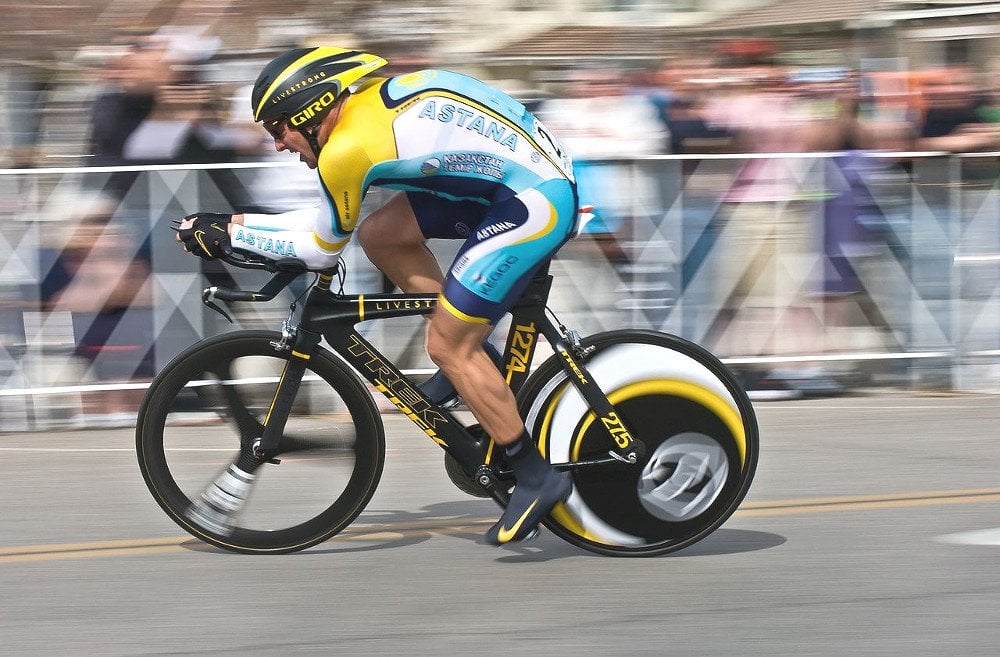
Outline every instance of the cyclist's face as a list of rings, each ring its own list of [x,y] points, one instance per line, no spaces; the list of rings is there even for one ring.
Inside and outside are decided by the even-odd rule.
[[[287,151],[298,154],[300,161],[304,162],[310,169],[315,169],[317,165],[317,160],[306,138],[297,130],[291,129],[285,121],[270,121],[263,124],[265,128],[274,140],[276,151]]]

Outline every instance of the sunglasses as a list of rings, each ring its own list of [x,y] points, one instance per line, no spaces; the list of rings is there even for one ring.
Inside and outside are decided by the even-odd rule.
[[[287,126],[286,122],[281,119],[268,121],[263,122],[263,126],[268,133],[276,140],[281,140],[286,132]]]

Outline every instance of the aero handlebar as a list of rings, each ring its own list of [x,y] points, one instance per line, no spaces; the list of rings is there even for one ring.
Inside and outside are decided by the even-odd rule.
[[[215,286],[203,289],[202,300],[205,305],[223,315],[232,323],[231,317],[214,302],[266,302],[272,300],[296,278],[309,270],[300,260],[287,260],[277,261],[253,258],[227,248],[219,259],[228,264],[240,268],[262,270],[275,274],[259,291],[224,288]],[[339,263],[335,267],[318,273],[335,273],[339,267]]]

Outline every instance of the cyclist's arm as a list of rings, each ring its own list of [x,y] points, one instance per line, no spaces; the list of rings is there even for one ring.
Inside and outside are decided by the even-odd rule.
[[[319,175],[321,202],[318,207],[298,210],[275,215],[259,214],[234,215],[230,231],[232,247],[273,259],[292,258],[300,260],[310,269],[324,269],[335,265],[357,222],[363,192],[362,181],[370,162],[363,150],[356,148],[345,149],[342,143],[331,143],[321,152]]]
[[[317,270],[329,268],[336,264],[339,254],[346,242],[336,245],[324,244],[317,240],[313,227],[322,213],[321,208],[310,208],[274,215],[252,214],[234,215],[229,229],[232,248],[274,260],[293,259],[301,261],[307,268]]]

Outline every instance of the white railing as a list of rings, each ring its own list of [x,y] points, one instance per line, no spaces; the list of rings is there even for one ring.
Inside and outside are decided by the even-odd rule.
[[[879,153],[858,170],[844,171],[842,153],[816,154],[661,156],[580,163],[581,201],[595,201],[608,231],[587,234],[565,247],[554,264],[553,308],[566,321],[587,332],[626,326],[665,330],[707,345],[735,367],[800,364],[850,367],[866,373],[865,385],[896,385],[997,392],[1000,385],[1000,213],[996,153],[955,156],[938,153]],[[0,170],[0,347],[0,426],[7,430],[50,412],[40,400],[115,390],[142,390],[152,372],[194,340],[229,328],[198,301],[205,279],[231,275],[242,285],[260,284],[259,274],[206,266],[177,249],[167,223],[187,212],[251,207],[274,212],[311,201],[314,175],[296,163],[258,162],[223,165],[26,169]],[[765,203],[738,202],[743,165],[762,158],[780,163],[789,174],[781,197]],[[132,305],[114,300],[114,285],[95,286],[91,294],[54,296],[54,290],[89,271],[124,271],[132,261],[140,264],[121,279],[148,277]],[[385,347],[416,372],[429,367],[415,323],[377,329]],[[347,249],[349,291],[373,290],[381,280],[356,247]],[[240,309],[240,324],[273,326],[290,299],[284,298],[263,309]],[[844,195],[853,193],[862,218],[850,216]],[[454,252],[455,244],[434,244],[444,260]],[[371,207],[382,201],[385,192],[373,191],[365,201]],[[94,248],[114,242],[112,262],[103,262],[109,249]],[[79,228],[90,225],[87,245]]]

